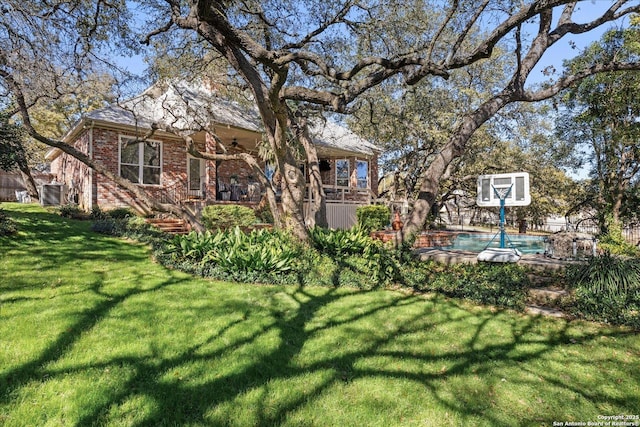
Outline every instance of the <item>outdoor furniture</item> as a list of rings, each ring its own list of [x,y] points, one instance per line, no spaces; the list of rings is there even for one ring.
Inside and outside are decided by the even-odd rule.
[[[27,191],[25,190],[16,190],[15,193],[16,196],[16,200],[20,203],[29,203],[31,202],[31,198]]]
[[[250,202],[255,202],[259,201],[261,196],[260,185],[257,183],[250,183],[249,185],[248,183],[247,194],[248,198]]]
[[[241,190],[241,185],[239,184],[231,184],[230,187],[231,187],[231,191],[230,200],[233,201],[238,201],[240,200]]]

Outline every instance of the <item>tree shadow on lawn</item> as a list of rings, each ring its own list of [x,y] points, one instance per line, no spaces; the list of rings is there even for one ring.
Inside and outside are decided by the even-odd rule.
[[[449,424],[446,419],[428,420],[430,411],[441,417],[451,414],[453,423],[500,425],[522,425],[576,419],[582,410],[605,415],[640,412],[640,395],[633,384],[640,382],[639,349],[628,344],[634,333],[520,315],[508,311],[483,309],[437,296],[428,298],[395,292],[240,285],[224,287],[200,279],[196,285],[186,276],[165,270],[165,279],[149,284],[143,272],[117,293],[105,289],[102,277],[88,287],[97,302],[80,313],[79,317],[34,359],[6,371],[0,380],[2,405],[10,404],[16,392],[34,382],[51,381],[90,371],[114,372],[126,367],[133,373],[115,387],[105,389],[102,398],[90,403],[73,425],[117,424],[126,419],[129,425],[205,425],[352,424],[373,423],[390,425],[398,421],[398,414],[408,415],[416,424],[435,423]],[[154,351],[150,354],[125,355],[114,342],[114,351],[84,362],[58,367],[75,345],[80,344],[102,323],[113,322],[116,315],[123,324],[140,322],[137,306],[144,307],[147,323],[169,328],[190,321],[196,326],[184,343],[164,343],[161,335],[140,336]],[[408,395],[389,391],[393,405],[412,407],[381,413],[368,388],[381,379],[387,387],[409,389]],[[183,291],[194,286],[208,287],[201,299],[190,299]],[[166,292],[151,304],[129,305]],[[69,253],[49,254],[52,262],[67,258]],[[548,399],[568,400],[574,410]],[[589,353],[603,349],[605,335],[609,354]],[[351,420],[350,411],[366,411]],[[518,410],[518,419],[510,418],[508,412]],[[327,413],[327,405],[336,407],[336,414]],[[98,258],[102,242],[92,249]],[[583,365],[584,377],[577,374]]]
[[[512,314],[468,311],[454,302],[438,298],[431,303],[419,297],[397,294],[385,302],[375,299],[351,313],[337,312],[326,318],[321,313],[352,298],[360,301],[365,292],[345,293],[335,289],[310,293],[301,288],[287,294],[300,305],[294,311],[266,309],[270,312],[265,323],[239,336],[236,331],[266,313],[235,301],[220,304],[220,323],[218,329],[172,356],[146,357],[115,357],[99,362],[49,372],[42,367],[64,357],[65,350],[117,306],[140,292],[134,292],[109,300],[87,313],[84,320],[63,336],[38,358],[11,374],[23,384],[46,376],[50,379],[91,369],[114,370],[126,365],[134,372],[127,381],[110,392],[105,402],[92,407],[76,425],[116,424],[126,413],[124,409],[141,396],[154,403],[136,415],[134,425],[179,425],[192,423],[207,425],[259,425],[298,424],[306,416],[295,414],[327,400],[327,394],[356,389],[366,394],[366,382],[375,379],[396,382],[422,391],[423,400],[455,415],[458,420],[491,425],[523,425],[561,419],[566,416],[561,407],[547,407],[527,393],[532,390],[540,390],[540,399],[573,397],[572,405],[610,409],[610,413],[638,413],[638,394],[619,395],[587,386],[581,380],[563,377],[564,357],[556,358],[553,354],[596,341],[601,336],[598,331],[581,334],[569,333],[569,323],[543,337],[538,329],[545,328],[546,320],[534,318],[522,319]],[[476,324],[468,333],[453,335],[451,345],[430,347],[427,340],[421,346],[409,345],[405,349],[400,343],[421,337],[425,330],[454,331]],[[533,409],[528,419],[524,408],[517,421],[503,417],[511,404],[503,375],[520,400]],[[322,345],[314,356],[305,348],[332,332],[353,334],[342,346]],[[368,319],[382,320],[411,306],[416,312],[397,321],[391,318],[384,332],[367,334]],[[509,317],[513,318],[512,327],[501,342],[491,343],[479,338],[487,329],[507,326]],[[638,382],[640,372],[621,360],[620,370],[631,376],[624,381]],[[366,404],[344,402],[342,423],[350,424],[348,410]],[[233,363],[234,358],[247,359],[241,367],[229,370],[218,364]],[[588,363],[592,355],[577,355],[569,364]],[[623,339],[626,332],[608,333],[609,340]],[[275,345],[265,344],[265,337],[274,334],[277,338]],[[515,366],[520,366],[525,374],[513,378]],[[336,396],[331,404],[340,405],[343,398]],[[387,360],[384,364],[368,363],[376,359]],[[548,360],[551,365],[537,364],[537,360]],[[202,310],[196,314],[205,317],[210,310]],[[279,291],[275,287],[270,294],[275,299]],[[444,310],[445,315],[434,313],[433,308]],[[196,364],[199,374],[188,372]],[[324,424],[320,418],[310,424]],[[144,292],[158,292],[159,287]],[[296,393],[286,393],[289,387]]]
[[[90,273],[82,269],[85,263],[95,262],[103,264],[101,268],[108,269],[110,263],[121,262],[142,262],[148,260],[148,254],[138,250],[127,250],[121,239],[107,237],[91,231],[91,221],[66,219],[54,214],[32,208],[34,210],[8,210],[11,216],[19,225],[19,231],[16,235],[0,237],[0,260],[10,257],[20,264],[20,274],[7,273],[0,284],[0,291],[23,290],[37,282],[35,278],[59,272],[61,277],[86,275]],[[22,231],[28,229],[29,233]]]

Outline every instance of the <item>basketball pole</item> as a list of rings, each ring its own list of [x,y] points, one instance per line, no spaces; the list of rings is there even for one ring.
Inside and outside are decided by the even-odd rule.
[[[500,221],[499,225],[500,233],[500,248],[503,249],[506,247],[505,240],[506,240],[505,219],[505,200],[509,195],[512,189],[513,185],[513,183],[503,195],[492,185],[495,195],[500,199]]]

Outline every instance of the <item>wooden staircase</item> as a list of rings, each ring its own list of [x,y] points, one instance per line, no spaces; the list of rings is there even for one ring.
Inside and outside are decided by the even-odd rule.
[[[185,220],[176,218],[150,218],[145,221],[150,224],[169,234],[188,234],[190,231],[190,226]]]

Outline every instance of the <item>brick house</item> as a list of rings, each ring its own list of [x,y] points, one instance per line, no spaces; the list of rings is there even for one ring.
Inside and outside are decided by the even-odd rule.
[[[208,204],[221,203],[258,204],[264,191],[245,162],[233,160],[221,162],[206,161],[192,157],[187,153],[182,135],[190,137],[201,151],[212,152],[219,148],[210,134],[214,132],[231,153],[242,151],[257,154],[259,144],[262,139],[261,122],[256,110],[222,98],[211,90],[182,83],[155,84],[138,96],[120,105],[112,105],[87,114],[64,136],[64,141],[99,161],[114,173],[135,182],[151,197],[163,202],[190,204],[201,207]],[[328,120],[315,122],[310,130],[320,158],[320,168],[327,198],[330,226],[338,228],[351,226],[355,220],[355,206],[369,203],[376,197],[379,149],[341,126]],[[65,200],[88,210],[97,207],[106,210],[121,207],[139,208],[134,196],[110,180],[58,149],[51,149],[46,157],[51,161],[51,171],[59,182],[64,183]],[[148,134],[154,124],[161,124],[160,129],[171,125],[171,132],[157,130],[143,142],[132,144],[127,143]],[[265,163],[265,172],[269,177],[273,170]],[[306,172],[306,164],[299,165]]]

